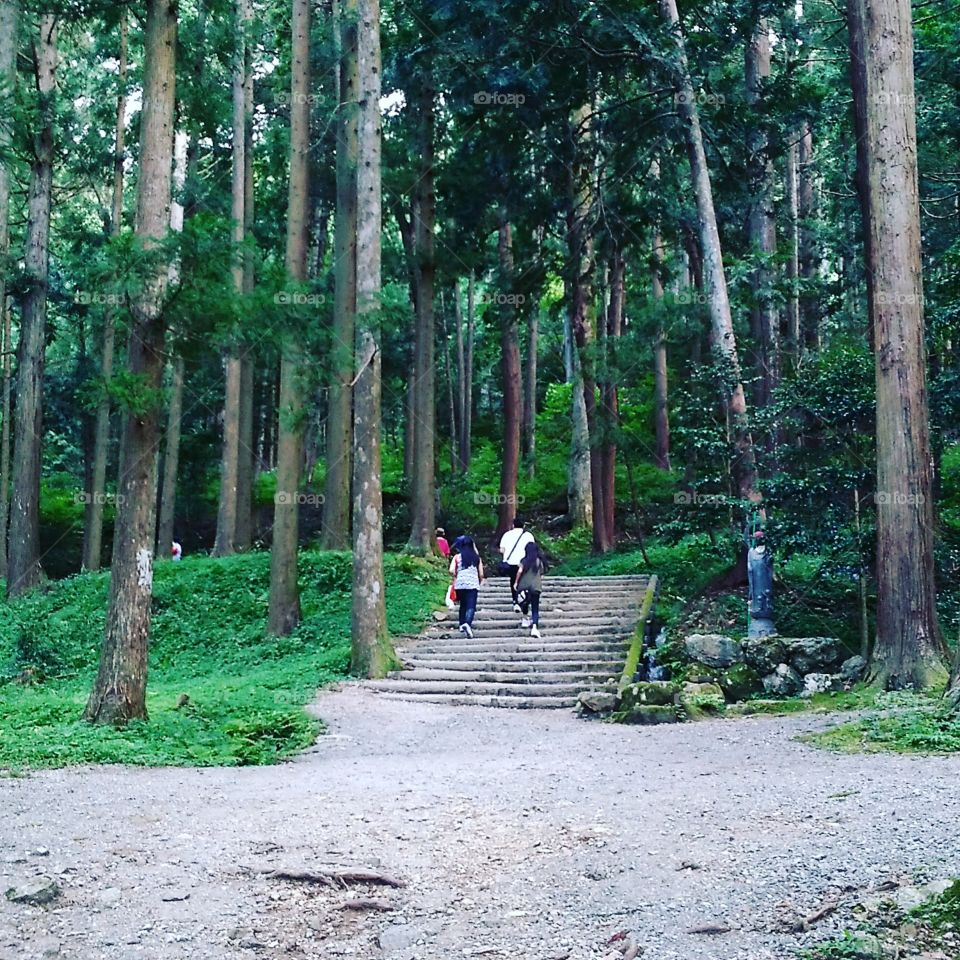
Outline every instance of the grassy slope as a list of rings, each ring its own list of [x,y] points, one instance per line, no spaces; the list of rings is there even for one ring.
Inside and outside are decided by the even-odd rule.
[[[120,762],[144,765],[233,765],[272,762],[312,743],[319,728],[303,709],[317,687],[346,676],[349,664],[351,555],[305,551],[299,564],[304,622],[291,638],[265,638],[270,555],[261,552],[217,560],[199,557],[157,564],[148,696],[149,724],[135,723],[122,730],[92,726],[79,720],[96,666],[104,626],[108,574],[82,575],[52,584],[49,590],[11,603],[0,601],[0,769],[58,766],[86,762]],[[393,633],[415,633],[442,598],[446,575],[440,566],[406,556],[387,557],[388,622]],[[35,683],[15,682],[28,667]],[[182,693],[190,697],[186,706],[176,708]]]

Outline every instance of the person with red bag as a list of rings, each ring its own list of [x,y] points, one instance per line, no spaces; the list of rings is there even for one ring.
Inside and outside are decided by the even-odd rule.
[[[483,565],[471,536],[458,537],[454,545],[460,551],[453,557],[448,571],[453,578],[453,589],[459,604],[459,630],[469,638],[473,637],[472,624],[476,610],[479,589],[485,577]]]

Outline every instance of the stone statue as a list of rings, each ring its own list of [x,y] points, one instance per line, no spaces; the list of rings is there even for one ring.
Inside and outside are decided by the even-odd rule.
[[[760,637],[773,635],[777,632],[773,620],[773,571],[772,556],[765,542],[763,530],[753,533],[752,542],[748,539],[747,565],[749,589],[749,624],[748,637]]]

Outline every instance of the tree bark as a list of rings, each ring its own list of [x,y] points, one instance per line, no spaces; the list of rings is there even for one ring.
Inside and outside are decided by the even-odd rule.
[[[625,290],[625,262],[622,253],[618,249],[612,255],[609,273],[609,301],[606,325],[604,373],[600,391],[602,430],[600,452],[600,480],[603,491],[603,542],[608,550],[616,544],[616,481],[617,433],[619,426],[619,413],[617,371],[617,358],[622,330]]]
[[[98,405],[94,433],[94,451],[91,483],[86,513],[82,554],[82,570],[99,571],[101,563],[105,487],[110,433],[110,401],[106,389],[112,380],[116,329],[114,312],[109,306],[104,317],[104,327],[101,354],[101,376],[105,392]],[[115,238],[120,235],[123,205],[127,58],[127,16],[121,11],[118,64],[118,89],[116,113],[112,205],[110,235]]]
[[[593,522],[593,514],[590,475],[590,459],[589,436],[579,354],[575,347],[571,314],[569,310],[565,317],[564,328],[565,366],[567,381],[572,386],[572,418],[570,458],[568,474],[568,511],[573,529],[590,527]]]
[[[241,386],[239,431],[240,437],[237,482],[237,518],[234,548],[239,551],[247,550],[252,546],[253,528],[253,496],[255,469],[254,430],[255,354],[252,347],[246,346],[241,357]],[[246,118],[245,123],[245,174],[244,231],[247,238],[252,236],[254,220],[253,133],[252,122],[253,106],[253,80],[248,44],[245,86]],[[244,254],[243,273],[243,293],[249,297],[255,290],[254,256],[248,249]]]
[[[119,723],[146,716],[147,658],[150,626],[156,505],[156,473],[159,408],[156,398],[161,386],[164,333],[163,310],[168,264],[157,264],[132,302],[128,350],[128,371],[148,392],[142,404],[124,414],[117,518],[114,538],[107,622],[98,674],[86,708],[87,720]],[[167,233],[171,199],[177,22],[177,6],[169,0],[147,0],[138,198],[135,235],[145,249],[154,248]]]
[[[268,630],[272,635],[286,636],[299,624],[301,616],[298,583],[299,490],[302,470],[305,399],[301,367],[301,351],[299,341],[288,333],[282,345],[279,408],[279,436],[271,566]],[[309,186],[310,112],[310,0],[292,0],[292,66],[290,109],[290,165],[286,246],[286,272],[293,281],[303,283],[307,278]]]
[[[789,236],[789,250],[786,266],[786,275],[788,287],[785,309],[787,343],[785,349],[794,367],[798,364],[802,350],[799,301],[799,210],[798,187],[798,159],[799,147],[795,138],[800,135],[795,131],[787,148],[784,180]]]
[[[472,453],[473,386],[474,370],[475,310],[475,279],[472,270],[468,281],[467,304],[467,336],[464,369],[464,403],[461,429],[462,433],[460,455],[464,473],[468,473],[471,467]]]
[[[357,300],[357,371],[354,389],[353,506],[354,556],[352,594],[352,635],[351,668],[355,674],[368,677],[381,677],[398,664],[387,629],[383,559],[383,521],[381,463],[381,362],[380,339],[381,237],[382,218],[381,169],[382,132],[380,108],[381,87],[380,10],[379,0],[357,0],[359,100],[358,132],[356,278]]]
[[[465,445],[464,437],[466,424],[466,362],[465,343],[463,326],[464,322],[462,304],[462,295],[459,278],[453,285],[453,293],[457,370],[456,411],[457,434],[456,439],[457,467],[461,473],[466,473],[466,464],[464,459]]]
[[[246,34],[249,17],[249,0],[235,0],[234,59],[232,75],[232,183],[231,196],[232,240],[235,246],[232,273],[234,289],[239,300],[244,294],[244,257],[242,248],[245,238],[246,220],[245,211],[246,189],[246,90],[248,63]],[[225,359],[225,395],[223,411],[223,440],[217,529],[213,551],[213,556],[226,556],[235,552],[238,515],[238,488],[240,465],[240,433],[242,382],[242,350],[234,343],[228,349]]]
[[[695,92],[691,83],[682,33],[675,0],[660,0],[661,10],[673,31],[677,50],[677,71],[675,82],[679,111],[684,122],[689,158],[698,213],[704,282],[709,307],[714,345],[726,367],[723,385],[726,405],[731,423],[731,436],[734,452],[732,467],[735,487],[740,499],[753,501],[759,498],[754,446],[748,423],[747,407],[727,288],[711,185],[700,125]]]
[[[570,205],[567,219],[568,251],[568,270],[567,291],[569,299],[569,310],[565,325],[565,363],[567,379],[572,385],[572,428],[568,489],[568,506],[573,529],[595,525],[598,515],[592,480],[590,420],[593,401],[593,385],[587,386],[583,365],[584,361],[591,279],[593,267],[591,242],[586,223],[592,204],[590,169],[583,159],[582,140],[588,136],[589,104],[574,112],[571,129],[572,150],[569,191]]]
[[[3,392],[2,423],[0,439],[0,580],[7,578],[8,529],[10,478],[11,353],[12,348],[10,314],[7,298],[5,273],[0,273],[0,316],[3,328],[2,347]],[[19,0],[0,0],[0,113],[9,117],[13,108],[13,93],[16,81],[16,61],[18,38]],[[5,259],[9,253],[9,204],[11,185],[11,175],[7,153],[10,142],[10,132],[5,125],[0,125],[0,259]]]
[[[931,687],[943,681],[945,648],[937,619],[933,535],[934,527],[932,463],[929,434],[915,110],[912,15],[909,0],[847,0],[854,97],[858,120],[866,135],[858,158],[864,163],[859,175],[866,243],[868,292],[874,333],[877,398],[877,630],[869,678],[886,689]]]
[[[164,465],[161,489],[161,501],[156,551],[157,558],[170,556],[171,544],[175,538],[175,518],[176,496],[185,376],[185,363],[183,357],[178,357],[173,361],[165,444]]]
[[[593,247],[590,225],[594,200],[592,178],[592,165],[588,148],[591,137],[590,122],[591,108],[589,102],[577,109],[572,117],[571,205],[568,217],[568,249],[572,288],[571,307],[571,325],[579,361],[580,387],[583,395],[590,482],[589,489],[592,516],[593,548],[595,552],[606,552],[611,548],[606,537],[604,494],[601,473],[602,468],[596,394],[596,333],[592,302]],[[576,456],[584,456],[578,444],[583,438],[574,436]]]
[[[159,558],[169,556],[175,535],[175,516],[185,376],[185,360],[177,355],[172,364],[168,363],[170,384],[163,466],[160,490],[160,508],[155,555]],[[189,137],[185,131],[177,131],[174,140],[173,195],[170,210],[170,225],[173,232],[182,232],[186,208],[181,200],[185,183],[196,173],[191,168],[191,160],[195,164],[196,152],[190,149],[196,145],[196,135]],[[171,282],[176,283],[179,278],[179,266],[175,261],[169,272]]]
[[[417,95],[419,165],[414,210],[416,272],[416,330],[413,374],[415,427],[411,483],[411,530],[406,549],[417,554],[428,555],[434,552],[435,504],[435,329],[434,302],[436,201],[434,184],[435,94],[430,78],[424,77]]]
[[[339,115],[337,128],[336,165],[336,212],[334,232],[335,276],[332,370],[327,423],[326,473],[322,544],[325,549],[349,550],[351,500],[353,391],[354,343],[357,304],[356,285],[356,192],[358,136],[358,77],[356,3],[347,2],[345,11],[340,0],[335,0],[335,27],[339,56]]]
[[[774,205],[774,172],[769,153],[769,139],[764,126],[766,88],[771,70],[769,21],[757,13],[756,25],[747,47],[745,62],[746,100],[753,120],[748,139],[748,166],[750,173],[750,204],[748,218],[748,234],[751,251],[757,262],[752,278],[753,300],[751,311],[751,329],[755,355],[755,371],[754,402],[759,408],[768,405],[779,379],[779,353],[778,318],[773,299],[773,268],[771,262],[776,253],[776,223]]]
[[[654,415],[655,440],[654,463],[658,468],[667,471],[671,470],[670,455],[670,436],[668,394],[668,365],[666,332],[661,322],[657,328],[654,343]],[[657,225],[653,238],[653,262],[651,274],[651,292],[655,303],[659,304],[663,301],[664,290],[662,276],[662,268],[664,259],[663,240]]]
[[[498,244],[499,272],[499,288],[505,295],[500,298],[501,350],[501,365],[503,396],[503,446],[499,494],[497,538],[512,528],[518,505],[517,488],[520,457],[522,386],[518,323],[516,307],[509,295],[514,290],[515,274],[512,245],[512,228],[505,209],[501,207]]]
[[[522,435],[522,453],[528,479],[534,479],[536,472],[536,430],[539,330],[540,314],[539,305],[532,304],[528,314],[528,331],[526,375],[524,381],[524,393]]]
[[[459,467],[458,444],[458,418],[462,409],[456,398],[457,392],[454,382],[453,363],[451,359],[447,318],[443,303],[443,295],[441,290],[441,306],[442,330],[444,349],[444,368],[447,392],[447,401],[449,436],[449,453],[451,476],[455,475]],[[456,304],[458,293],[457,286],[454,284],[454,300]],[[459,310],[457,310],[457,322],[460,323]]]
[[[817,210],[813,171],[813,145],[812,132],[808,122],[804,121],[801,126],[801,132],[798,144],[798,172],[799,264],[801,282],[800,309],[800,324],[806,348],[815,351],[820,350],[819,313],[818,301],[813,289],[819,267],[815,225]]]
[[[17,357],[16,405],[14,415],[13,493],[10,514],[7,596],[17,596],[37,585],[41,577],[39,546],[39,516],[44,370],[49,264],[49,235],[54,146],[55,98],[55,74],[57,55],[57,27],[54,15],[44,14],[39,18],[39,33],[34,50],[34,66],[39,108],[37,126],[33,141],[24,270],[29,285],[22,299],[21,326]]]

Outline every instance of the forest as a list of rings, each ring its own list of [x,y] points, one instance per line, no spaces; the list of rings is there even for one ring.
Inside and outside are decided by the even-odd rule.
[[[0,443],[0,555],[10,615],[61,581],[109,570],[98,672],[84,713],[91,721],[144,718],[154,565],[163,576],[175,543],[186,558],[270,557],[261,633],[282,638],[301,630],[304,557],[350,551],[351,672],[376,678],[396,665],[385,605],[384,557],[436,574],[434,528],[473,535],[493,566],[496,540],[522,514],[554,561],[594,571],[660,570],[679,604],[745,586],[744,535],[761,528],[773,548],[789,615],[841,634],[870,661],[870,681],[880,689],[943,689],[960,616],[960,271],[960,125],[956,55],[960,18],[950,3],[834,2],[603,3],[369,0],[103,3],[5,0],[0,5],[3,410]],[[37,666],[15,649],[14,667]]]
[[[0,890],[0,958],[438,960],[459,956],[545,960],[949,960],[960,956],[960,841],[955,818],[960,734],[960,7],[954,0],[523,0],[0,0]]]

